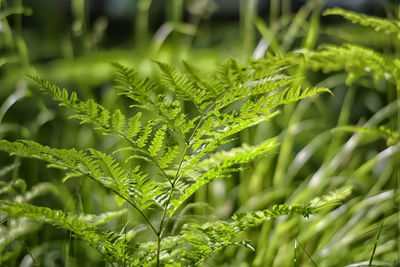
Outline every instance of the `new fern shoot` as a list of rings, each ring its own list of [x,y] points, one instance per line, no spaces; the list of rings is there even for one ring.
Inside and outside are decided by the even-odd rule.
[[[287,74],[286,70],[301,59],[296,53],[283,56],[271,56],[242,65],[231,59],[225,62],[216,74],[202,74],[185,62],[186,73],[182,74],[178,69],[164,63],[156,62],[160,70],[160,83],[154,83],[147,79],[139,79],[135,71],[119,64],[114,64],[117,71],[116,90],[131,101],[130,112],[125,114],[119,109],[109,110],[92,99],[80,100],[75,92],[70,92],[35,76],[30,77],[49,95],[62,106],[66,107],[74,112],[73,118],[90,125],[95,130],[118,139],[120,149],[106,153],[93,148],[81,150],[52,148],[30,140],[11,141],[0,140],[0,149],[13,155],[39,159],[66,171],[65,180],[75,177],[88,178],[108,189],[119,201],[124,202],[142,219],[134,225],[143,224],[152,236],[145,242],[127,239],[120,229],[106,230],[97,222],[103,218],[109,218],[108,213],[94,215],[69,213],[44,207],[34,206],[19,199],[0,202],[0,211],[12,217],[25,217],[55,225],[69,231],[99,251],[109,263],[124,266],[187,266],[201,263],[228,245],[243,245],[252,249],[252,244],[238,238],[241,232],[278,216],[299,214],[306,217],[324,207],[337,204],[350,193],[348,187],[308,203],[297,205],[279,205],[267,210],[237,214],[227,221],[210,221],[204,224],[186,223],[176,231],[171,231],[174,217],[189,202],[192,195],[200,188],[217,179],[228,178],[245,168],[247,163],[274,152],[278,145],[276,137],[252,146],[246,144],[225,150],[220,147],[235,139],[235,134],[269,120],[279,114],[278,106],[308,98],[323,92],[331,92],[326,88],[301,88],[293,77]],[[158,171],[149,173],[146,164],[154,166]]]

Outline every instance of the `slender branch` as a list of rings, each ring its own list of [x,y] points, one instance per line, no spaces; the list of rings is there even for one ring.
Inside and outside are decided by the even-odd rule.
[[[315,267],[319,267],[318,266],[312,258],[311,256],[299,241],[297,238],[295,239],[299,245],[308,257]]]
[[[162,236],[167,224],[166,224],[164,228],[164,222],[170,201],[171,200],[174,188],[180,177],[180,171],[182,167],[183,162],[188,150],[189,146],[186,144],[179,163],[174,180],[173,180],[169,194],[164,209],[160,224],[159,233],[161,237],[163,237]]]
[[[208,115],[207,114],[215,105],[220,96],[221,96],[225,93],[222,93],[212,102],[204,112],[201,112],[201,116],[190,136],[187,140],[185,146],[184,150],[180,159],[176,173],[174,178],[171,184],[171,187],[169,193],[163,212],[160,223],[159,230],[157,234],[157,261],[156,265],[160,267],[160,259],[161,243],[163,236],[171,217],[168,218],[165,224],[164,223],[168,209],[172,196],[175,186],[181,177],[181,171],[184,159],[190,147],[191,147],[193,138],[199,128]]]
[[[168,207],[170,203],[175,186],[179,180],[181,176],[180,173],[184,159],[191,144],[191,141],[195,133],[198,129],[204,120],[206,116],[205,115],[213,105],[216,101],[214,101],[214,103],[210,105],[206,112],[202,113],[201,117],[199,121],[195,127],[191,135],[185,145],[185,148],[183,152],[180,160],[178,166],[174,179],[171,185],[170,191],[165,205],[160,223],[158,234],[157,249],[157,265],[158,267],[160,263],[159,259],[161,247],[161,241],[164,234],[164,232],[170,220],[170,218],[169,217],[164,226],[164,221],[165,221],[168,208]]]
[[[151,222],[139,207],[137,207],[137,205],[127,198],[119,193],[119,192],[111,188],[107,188],[111,191],[123,199],[128,203],[135,209],[137,210],[140,215],[144,218],[146,222],[150,227],[155,234],[157,235],[158,232],[157,231],[154,226]],[[86,175],[99,183],[104,186],[101,182],[97,181],[94,177],[88,176],[90,175],[84,174]]]
[[[171,185],[171,189],[169,193],[163,213],[159,232],[162,238],[162,236],[170,220],[170,218],[169,217],[163,229],[163,225],[170,200],[171,200],[174,187],[177,183],[181,177],[180,173],[182,166],[185,155],[186,156],[187,152],[191,146],[193,138],[200,126],[207,117],[209,115],[205,115],[216,105],[218,98],[224,94],[222,93],[214,100],[202,114],[201,117],[195,127],[191,134],[186,143],[185,148],[182,154],[175,177]]]
[[[160,257],[161,247],[161,243],[162,237],[159,235],[157,235],[157,257],[156,261],[157,267],[160,266]]]
[[[137,210],[140,215],[144,218],[146,222],[150,227],[155,234],[158,235],[158,231],[156,230],[154,226],[140,208],[136,206],[136,204],[121,194],[117,191],[111,188],[107,187],[105,188],[107,188],[115,194],[122,198],[123,199],[128,203],[135,209]],[[88,177],[103,186],[105,186],[93,176],[84,172],[80,170],[74,169],[83,175],[84,175]],[[59,164],[69,168],[71,168],[68,166],[63,164]]]

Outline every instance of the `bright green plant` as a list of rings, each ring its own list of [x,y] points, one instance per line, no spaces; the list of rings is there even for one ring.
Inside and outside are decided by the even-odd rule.
[[[172,227],[173,219],[199,188],[217,179],[230,177],[235,173],[246,169],[246,163],[273,153],[278,144],[276,138],[269,139],[253,146],[243,144],[239,147],[227,148],[237,133],[269,120],[279,114],[275,107],[310,97],[322,92],[331,92],[326,88],[301,88],[295,79],[285,73],[286,69],[301,59],[296,55],[290,54],[286,56],[272,56],[241,66],[235,60],[228,60],[215,75],[203,75],[185,63],[187,74],[182,74],[173,67],[164,63],[156,62],[161,71],[160,84],[151,83],[148,79],[139,79],[134,71],[119,64],[114,64],[118,71],[116,90],[132,101],[132,114],[124,114],[119,108],[111,111],[91,99],[81,102],[75,92],[71,93],[37,77],[32,77],[48,95],[75,113],[72,117],[90,125],[94,129],[117,140],[119,145],[110,155],[90,147],[84,150],[51,148],[30,140],[10,141],[0,140],[0,149],[13,155],[39,159],[66,171],[65,180],[81,176],[89,178],[114,194],[118,202],[127,204],[142,219],[134,225],[146,225],[146,239],[128,238],[121,230],[111,231],[98,226],[108,215],[89,216],[84,214],[75,214],[29,204],[17,199],[11,201],[1,200],[0,211],[12,217],[26,217],[52,224],[69,231],[102,253],[108,262],[132,266],[166,265],[175,266],[193,265],[206,260],[217,251],[229,245],[242,245],[252,248],[250,244],[239,237],[241,232],[278,216],[299,214],[306,217],[322,208],[337,204],[350,193],[348,188],[300,205],[277,205],[268,210],[235,214],[232,221],[210,221],[203,224],[188,222],[180,226],[176,224]],[[147,165],[153,166],[158,172],[148,170]],[[180,228],[179,234],[175,230],[176,226]]]

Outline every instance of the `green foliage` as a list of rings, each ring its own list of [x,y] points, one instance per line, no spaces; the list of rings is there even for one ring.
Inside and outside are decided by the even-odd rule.
[[[286,215],[290,216],[301,215],[306,218],[314,214],[315,212],[328,207],[339,204],[351,194],[351,188],[347,187],[335,191],[327,195],[312,200],[306,204],[296,205],[275,205],[270,209],[254,212],[238,213],[233,216],[231,221],[216,221],[208,222],[204,224],[192,223],[185,224],[179,234],[174,237],[170,237],[165,242],[166,249],[170,252],[163,255],[163,263],[168,264],[176,264],[176,258],[180,258],[180,264],[185,266],[190,265],[196,265],[205,261],[218,251],[230,245],[241,246],[254,250],[253,246],[247,241],[238,239],[238,235],[250,228],[258,226],[277,217]]]
[[[45,222],[70,231],[80,238],[84,240],[93,247],[99,250],[109,262],[118,262],[122,263],[126,260],[133,263],[133,259],[126,258],[126,245],[123,240],[116,234],[94,226],[94,223],[90,223],[76,215],[70,214],[66,214],[60,210],[53,210],[48,208],[35,206],[25,203],[12,202],[4,201],[0,201],[0,211],[11,216],[31,218],[35,220]]]
[[[400,142],[400,134],[387,127],[383,126],[376,127],[372,128],[364,128],[366,127],[347,125],[349,126],[343,126],[335,128],[334,131],[342,131],[354,133],[360,133],[365,134],[365,135],[373,140],[378,138],[382,138],[386,140],[388,145],[389,146]]]
[[[321,70],[324,72],[329,72],[343,70],[347,72],[346,84],[351,84],[357,79],[363,76],[372,76],[375,82],[381,80],[385,80],[396,85],[399,89],[400,71],[400,66],[398,58],[394,57],[386,56],[379,52],[369,48],[363,47],[353,44],[339,45],[341,46],[327,45],[321,49],[316,51],[306,51],[305,53],[307,66],[315,70]],[[387,34],[395,34],[399,37],[400,27],[399,29],[400,22],[396,20],[384,18],[379,18],[363,14],[359,14],[354,12],[337,8],[324,11],[324,15],[340,15],[354,23],[360,24],[364,26],[372,28],[376,31],[383,32]]]
[[[244,66],[230,58],[215,75],[201,75],[185,62],[188,74],[182,74],[175,68],[162,62],[156,62],[161,71],[161,86],[151,83],[148,79],[140,80],[134,71],[119,64],[113,64],[117,69],[116,87],[120,94],[134,101],[130,107],[137,113],[132,116],[124,115],[120,109],[109,110],[93,100],[81,101],[75,92],[71,93],[37,77],[32,77],[47,94],[75,113],[72,117],[90,125],[103,134],[113,136],[121,144],[118,158],[90,147],[85,150],[51,148],[29,140],[12,141],[0,140],[0,149],[13,155],[39,159],[67,171],[67,177],[85,176],[106,188],[128,204],[141,216],[149,230],[153,232],[154,242],[140,243],[130,246],[121,235],[98,228],[98,224],[114,216],[113,214],[94,216],[72,214],[19,202],[5,201],[0,202],[0,209],[11,216],[26,217],[49,223],[68,230],[100,251],[108,261],[143,266],[154,264],[195,264],[208,258],[216,251],[231,244],[251,247],[247,242],[236,240],[241,232],[278,216],[300,214],[307,216],[317,210],[317,206],[303,205],[291,206],[285,205],[275,206],[270,210],[236,215],[233,222],[218,221],[203,225],[185,224],[179,234],[175,236],[168,233],[171,218],[191,196],[203,186],[217,179],[229,177],[234,173],[246,169],[246,164],[271,154],[278,145],[277,139],[273,138],[252,146],[244,144],[240,147],[216,151],[222,145],[232,141],[237,133],[266,121],[278,115],[277,106],[295,102],[330,90],[326,88],[302,88],[284,71],[293,65],[294,54],[287,57],[279,56],[252,62]],[[187,104],[197,108],[197,114],[186,114],[183,109]],[[147,172],[144,161],[158,168],[159,173]],[[160,214],[155,218],[149,218],[149,209],[155,209]],[[146,121],[149,115],[141,112],[150,112],[154,117]],[[176,98],[172,99],[168,92],[172,92]]]
[[[187,263],[193,262],[198,263],[205,260],[214,254],[214,252],[230,245],[242,245],[249,248],[254,249],[248,242],[242,241],[237,241],[237,235],[251,227],[259,226],[266,221],[271,220],[280,216],[287,215],[293,216],[297,214],[301,215],[307,218],[312,214],[320,209],[325,208],[331,205],[336,205],[348,197],[351,192],[351,188],[343,188],[323,197],[315,199],[308,203],[300,205],[276,205],[269,209],[255,212],[239,213],[235,214],[232,222],[221,221],[217,221],[199,225],[194,223],[185,225],[181,232],[183,237],[182,249],[182,253],[183,257],[188,257]]]
[[[182,170],[182,175],[187,176],[188,180],[194,182],[190,184],[187,182],[180,187],[180,192],[184,192],[184,194],[179,194],[172,199],[171,203],[173,206],[168,210],[172,214],[175,212],[177,208],[202,186],[216,179],[226,178],[231,176],[233,172],[241,171],[241,168],[236,164],[243,164],[252,161],[269,153],[275,149],[278,144],[275,139],[271,140],[268,140],[258,145],[252,147],[245,144],[239,148],[234,148],[228,151],[218,152],[211,155],[208,158],[194,164],[193,167],[184,167]],[[195,161],[196,157],[194,157],[188,161]],[[192,166],[191,164],[186,166]]]
[[[306,52],[306,64],[315,71],[320,69],[324,72],[329,72],[343,70],[347,71],[347,75],[346,83],[349,84],[353,83],[356,79],[362,76],[372,76],[375,81],[386,80],[395,84],[398,79],[399,70],[397,65],[397,59],[392,59],[384,56],[380,53],[373,50],[355,45],[347,44],[348,45],[338,46],[329,45],[318,51]]]
[[[339,15],[352,22],[353,23],[359,24],[363,26],[369,27],[373,29],[378,32],[382,32],[386,34],[395,34],[400,39],[399,31],[400,33],[400,22],[397,20],[385,18],[381,18],[358,13],[351,11],[338,8],[334,8],[328,10],[324,12],[324,15]]]

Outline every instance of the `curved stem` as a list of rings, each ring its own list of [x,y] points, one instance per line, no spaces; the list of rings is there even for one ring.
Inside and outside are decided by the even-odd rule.
[[[190,147],[191,147],[193,138],[200,126],[206,118],[207,116],[206,114],[213,108],[216,103],[218,99],[224,93],[220,94],[206,110],[205,112],[201,113],[201,116],[190,136],[187,140],[185,146],[184,150],[182,153],[175,176],[172,182],[168,179],[171,183],[171,186],[167,200],[165,204],[158,231],[157,234],[157,261],[156,265],[160,267],[160,259],[161,243],[163,236],[171,217],[168,218],[166,222],[165,222],[168,209],[172,196],[175,186],[181,177],[181,171],[184,159]]]
[[[115,194],[122,198],[123,199],[128,203],[135,209],[137,210],[140,215],[144,218],[146,222],[150,227],[154,233],[158,236],[158,232],[155,228],[153,224],[151,222],[139,207],[135,206],[137,205],[122,195],[117,191],[111,188],[105,187],[107,188]],[[83,175],[87,176],[90,178],[103,186],[104,186],[103,184],[92,176],[83,172],[79,170],[76,171],[78,171]]]

